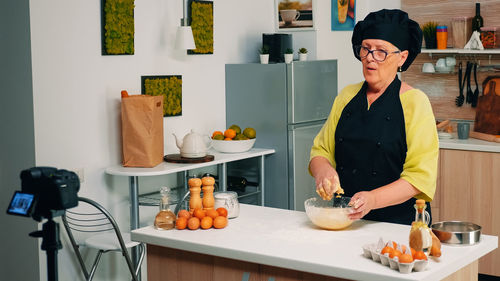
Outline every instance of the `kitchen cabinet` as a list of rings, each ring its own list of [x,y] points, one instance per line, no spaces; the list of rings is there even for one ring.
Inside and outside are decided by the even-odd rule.
[[[431,204],[434,222],[448,220],[456,220],[469,221],[482,226],[482,234],[500,236],[500,152],[490,152],[447,149],[440,149],[437,188],[435,198]],[[500,250],[496,249],[479,260],[479,273],[500,276]]]
[[[148,280],[175,281],[224,280],[229,281],[233,280],[256,281],[268,280],[285,281],[311,281],[315,280],[332,281],[341,281],[346,279],[332,277],[286,269],[277,267],[242,261],[180,250],[152,245],[148,245]]]

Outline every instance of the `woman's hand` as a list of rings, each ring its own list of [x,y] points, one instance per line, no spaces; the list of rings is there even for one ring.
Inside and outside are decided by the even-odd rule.
[[[340,188],[339,178],[337,173],[326,158],[320,157],[314,157],[310,163],[310,168],[313,175],[315,179],[316,188],[316,192],[325,200],[330,200],[333,198],[333,194]]]
[[[375,195],[368,191],[363,191],[355,194],[351,199],[350,203],[348,204],[352,206],[352,213],[348,215],[350,219],[355,220],[360,219],[370,212],[371,210],[375,208],[376,204]]]

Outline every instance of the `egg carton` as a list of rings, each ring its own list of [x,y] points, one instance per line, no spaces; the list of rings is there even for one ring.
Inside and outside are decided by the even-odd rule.
[[[379,262],[383,265],[388,266],[392,269],[397,270],[401,273],[410,273],[413,271],[423,271],[427,266],[429,260],[415,260],[410,263],[400,263],[398,257],[390,258],[388,253],[382,255],[381,251],[385,244],[380,239],[378,243],[367,244],[363,246],[363,256],[371,259],[375,261],[375,262]]]

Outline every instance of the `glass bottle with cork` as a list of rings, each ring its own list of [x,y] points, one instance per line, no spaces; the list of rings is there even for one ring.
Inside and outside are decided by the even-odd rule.
[[[473,17],[472,22],[472,31],[476,31],[480,32],[481,31],[480,28],[483,27],[483,19],[480,14],[480,3],[476,3],[476,15]]]
[[[170,189],[167,187],[162,187],[160,190],[161,195],[160,204],[159,203],[160,210],[158,214],[156,215],[154,223],[155,228],[159,230],[169,230],[175,228],[175,220],[176,216],[169,208],[169,198],[168,194]]]
[[[430,215],[426,210],[425,212],[426,206],[425,200],[417,199],[414,207],[416,211],[415,220],[412,224],[409,237],[409,241],[410,247],[418,251],[422,251],[428,255],[432,246],[432,238],[428,224],[430,221]]]

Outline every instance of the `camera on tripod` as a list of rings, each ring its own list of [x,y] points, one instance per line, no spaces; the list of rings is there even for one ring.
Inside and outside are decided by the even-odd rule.
[[[78,176],[73,172],[62,169],[58,169],[51,167],[34,167],[23,171],[19,174],[22,182],[22,190],[15,192],[7,210],[8,214],[31,217],[37,221],[41,221],[44,218],[51,218],[63,215],[66,209],[78,206],[78,199],[77,192],[79,191],[80,185]]]
[[[58,169],[51,167],[34,167],[23,171],[20,175],[22,183],[22,190],[15,192],[7,210],[8,214],[31,217],[40,223],[44,218],[48,220],[43,224],[42,230],[31,232],[29,236],[42,239],[41,249],[47,252],[47,275],[49,281],[58,281],[57,258],[57,251],[62,249],[62,244],[59,238],[59,225],[52,218],[65,214],[66,209],[78,206],[78,198],[77,193],[80,187],[79,177],[73,172],[62,169]]]

